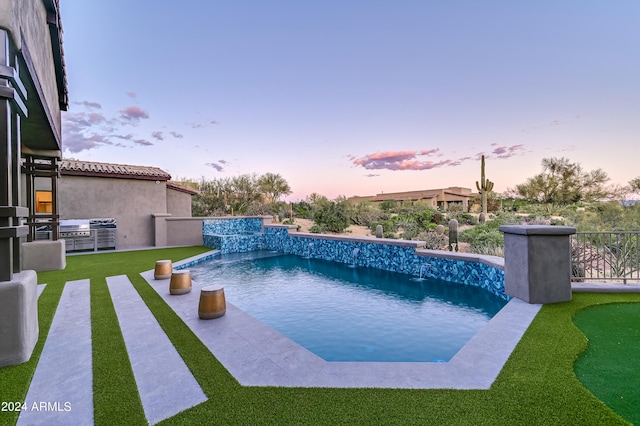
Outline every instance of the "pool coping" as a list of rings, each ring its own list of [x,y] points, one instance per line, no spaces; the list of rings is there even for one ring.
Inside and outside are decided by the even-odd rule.
[[[181,296],[169,295],[169,280],[155,280],[151,269],[141,274],[157,292],[241,385],[252,386],[362,388],[449,389],[489,389],[542,305],[530,304],[515,298],[510,301],[448,362],[327,362],[295,342],[272,329],[227,301],[227,312],[223,317],[213,320],[199,320],[197,313],[199,291],[206,283],[193,282],[193,291]],[[177,263],[175,267],[192,263],[204,257],[211,256],[212,251]]]

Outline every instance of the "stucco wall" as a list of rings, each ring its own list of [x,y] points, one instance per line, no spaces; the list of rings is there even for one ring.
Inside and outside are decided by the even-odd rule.
[[[19,40],[15,40],[15,35],[19,33],[19,28],[17,0],[0,0],[0,28],[7,30],[12,38],[12,39],[17,46],[20,46]]]
[[[62,175],[59,191],[59,207],[61,219],[84,219],[108,217],[113,217],[117,219],[117,242],[118,248],[154,246],[154,227],[152,214],[166,212],[166,183],[147,180],[123,179]]]
[[[167,244],[169,246],[182,246],[203,245],[203,237],[202,233],[203,225],[203,218],[171,218],[165,218],[166,222]]]
[[[47,22],[47,12],[42,0],[0,0],[0,28],[6,29],[19,51],[24,49],[20,32],[24,33],[24,41],[32,59],[36,74],[44,94],[44,100],[56,127],[55,131],[60,135],[61,131],[61,119],[55,68],[53,60],[51,39]]]
[[[178,191],[173,189],[167,188],[167,211],[165,211],[175,217],[192,217],[191,208],[191,195],[184,192]]]

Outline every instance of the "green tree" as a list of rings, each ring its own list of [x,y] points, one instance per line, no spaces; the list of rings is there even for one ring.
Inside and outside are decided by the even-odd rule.
[[[629,181],[629,185],[632,192],[636,193],[640,193],[640,176]]]
[[[260,176],[257,181],[260,190],[264,195],[267,201],[272,204],[279,200],[279,198],[285,195],[289,195],[291,193],[291,189],[288,183],[281,175],[272,173],[267,173]]]
[[[192,197],[192,214],[195,216],[207,216],[222,215],[226,214],[228,207],[228,202],[233,192],[229,178],[207,180],[203,176],[198,184],[198,189],[200,193]]]
[[[313,207],[315,205],[324,202],[328,201],[328,198],[325,196],[314,192],[307,196],[306,201],[309,204]]]
[[[565,205],[582,201],[598,201],[606,197],[608,193],[604,185],[609,179],[608,175],[600,168],[586,173],[578,163],[571,163],[568,159],[564,158],[546,158],[542,160],[543,171],[539,174],[516,186],[515,193],[528,200],[549,204]]]
[[[350,209],[349,202],[344,199],[339,199],[336,201],[330,201],[325,199],[317,203],[318,205],[314,207],[313,220],[320,230],[324,230],[339,233],[343,232],[350,224],[350,218],[349,213]]]
[[[233,193],[230,200],[233,214],[245,214],[251,204],[260,201],[261,194],[257,182],[257,178],[255,174],[244,174],[242,175],[231,177],[230,183]]]

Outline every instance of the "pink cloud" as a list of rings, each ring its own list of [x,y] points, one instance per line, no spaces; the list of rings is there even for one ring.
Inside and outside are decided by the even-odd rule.
[[[498,146],[491,152],[497,156],[497,158],[504,159],[517,155],[524,150],[524,144],[519,144],[508,147],[504,146]]]
[[[418,155],[429,155],[436,154],[440,152],[440,150],[439,148],[435,148],[435,149],[422,150],[418,152]]]
[[[82,151],[100,147],[104,145],[114,145],[104,136],[95,134],[90,136],[85,136],[80,133],[75,133],[67,136],[64,140],[64,148],[72,153],[77,153]]]
[[[427,170],[439,167],[454,165],[458,165],[460,161],[455,162],[452,160],[442,160],[437,162],[429,161],[421,161],[416,157],[432,155],[438,153],[440,149],[429,149],[431,150],[409,151],[388,151],[365,155],[364,157],[353,159],[351,163],[369,170],[378,170],[382,169],[393,170]]]
[[[124,124],[138,124],[141,119],[148,119],[149,115],[147,111],[140,108],[136,106],[130,106],[120,111],[120,118]]]
[[[101,114],[97,113],[89,113],[87,117],[88,117],[88,122],[91,124],[100,124],[104,122],[106,122],[106,118]]]

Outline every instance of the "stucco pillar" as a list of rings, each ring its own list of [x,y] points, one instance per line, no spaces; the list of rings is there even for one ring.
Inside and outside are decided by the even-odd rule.
[[[37,276],[35,271],[28,270],[20,273],[15,273],[12,280],[0,282],[0,367],[19,364],[29,360],[37,342],[39,333],[38,324],[38,315]]]
[[[154,213],[152,215],[154,227],[154,246],[159,247],[166,247],[168,244],[167,227],[166,218],[173,216],[168,213]]]
[[[504,233],[505,250],[504,277],[506,294],[532,304],[564,302],[571,300],[571,259],[570,236],[576,232],[576,228],[560,226],[517,226],[502,226],[498,229]]]

